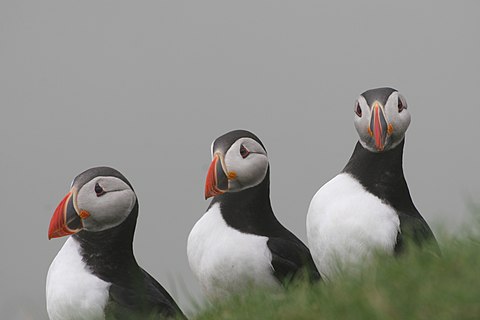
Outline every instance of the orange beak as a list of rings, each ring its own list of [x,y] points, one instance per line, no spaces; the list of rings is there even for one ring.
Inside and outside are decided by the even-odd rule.
[[[378,102],[375,102],[372,111],[371,119],[369,128],[372,133],[375,140],[375,145],[378,151],[383,151],[387,134],[387,123],[385,118],[384,113]]]
[[[205,186],[205,199],[215,196],[220,195],[228,191],[228,178],[223,168],[222,163],[221,154],[216,153],[211,163],[207,174]]]
[[[57,207],[51,219],[48,232],[48,237],[49,239],[61,237],[73,234],[79,232],[83,227],[81,219],[77,213],[74,207],[73,202],[73,196],[74,192],[70,191],[62,200]]]

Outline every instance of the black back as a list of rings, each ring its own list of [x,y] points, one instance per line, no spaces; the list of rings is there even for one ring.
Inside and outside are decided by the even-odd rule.
[[[173,299],[159,283],[138,265],[134,256],[132,246],[138,211],[138,200],[129,216],[119,225],[110,229],[98,232],[81,231],[72,237],[80,243],[82,259],[88,266],[93,274],[105,281],[111,283],[109,291],[109,299],[105,311],[106,319],[148,319],[148,317],[162,318],[169,317],[185,317]]]
[[[402,251],[405,237],[409,238],[418,245],[422,245],[426,241],[430,241],[436,244],[435,238],[431,230],[414,205],[404,176],[402,161],[405,140],[402,140],[399,145],[392,149],[384,152],[372,152],[366,149],[358,141],[350,159],[343,171],[352,175],[371,193],[390,205],[396,210],[400,220],[401,233],[398,234],[395,250],[397,253]]]
[[[264,179],[264,180],[257,186],[238,192],[229,192],[215,197],[211,202],[209,208],[215,203],[219,203],[222,216],[229,226],[241,232],[269,237],[267,244],[272,254],[272,264],[274,271],[274,275],[282,282],[300,274],[306,272],[311,280],[320,280],[320,275],[316,268],[308,248],[292,233],[283,226],[276,218],[272,209],[269,194],[269,168]]]

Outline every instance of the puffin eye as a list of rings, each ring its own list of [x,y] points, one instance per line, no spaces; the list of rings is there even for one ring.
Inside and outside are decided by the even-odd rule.
[[[240,155],[243,156],[241,157],[245,159],[250,153],[246,147],[242,144],[240,148]]]
[[[96,182],[94,190],[97,196],[98,197],[99,197],[106,193],[104,189],[97,183]]]
[[[354,110],[358,117],[362,117],[362,112],[359,102],[357,101],[355,106],[355,110]]]
[[[406,103],[403,100],[399,95],[398,100],[398,110],[399,114],[401,112],[405,109],[407,109]]]

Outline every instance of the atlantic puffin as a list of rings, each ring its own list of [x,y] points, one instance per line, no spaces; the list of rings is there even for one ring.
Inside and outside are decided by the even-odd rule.
[[[57,207],[51,219],[48,234],[49,239],[70,235],[49,267],[46,283],[46,299],[48,315],[51,320],[104,319],[145,319],[184,318],[183,314],[169,293],[150,275],[138,265],[134,255],[132,245],[138,213],[138,200],[131,184],[119,171],[108,167],[96,167],[87,170],[77,176],[72,183],[70,190]]]
[[[249,286],[272,288],[280,288],[291,279],[300,275],[315,281],[321,278],[316,269],[308,248],[292,233],[277,220],[272,209],[269,193],[270,182],[269,175],[269,162],[266,150],[259,138],[251,132],[243,130],[235,130],[218,137],[213,143],[211,149],[213,159],[208,170],[205,187],[205,199],[213,198],[206,212],[194,226],[188,237],[187,252],[190,266],[208,297],[215,299],[237,293]]]
[[[354,122],[359,138],[352,155],[342,172],[320,188],[311,201],[308,211],[306,224],[308,243],[317,268],[324,278],[330,279],[336,276],[340,270],[355,268],[376,252],[384,252],[388,254],[395,254],[403,251],[406,239],[420,246],[429,243],[433,244],[427,247],[438,250],[435,238],[430,228],[413,203],[404,175],[402,163],[405,135],[411,119],[406,100],[396,89],[383,87],[366,91],[359,96],[354,105]]]

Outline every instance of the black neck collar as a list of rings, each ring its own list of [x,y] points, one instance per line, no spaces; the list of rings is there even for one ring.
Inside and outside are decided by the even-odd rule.
[[[269,236],[275,234],[282,227],[274,215],[271,205],[269,193],[269,168],[264,179],[264,180],[257,186],[238,192],[229,192],[215,197],[211,202],[209,208],[219,202],[222,216],[228,225],[242,232],[260,235]]]
[[[416,211],[409,192],[407,184],[404,177],[402,161],[404,145],[405,140],[402,140],[399,145],[392,149],[384,152],[372,152],[366,149],[358,141],[350,159],[343,171],[352,175],[371,193],[388,203],[396,209],[409,211],[413,209]]]
[[[96,275],[103,280],[110,282],[115,282],[122,281],[126,274],[132,274],[132,271],[139,268],[133,253],[133,240],[137,217],[138,217],[138,200],[129,216],[119,225],[110,229],[98,232],[81,231],[73,236],[75,240],[80,243],[83,260],[93,272]]]

